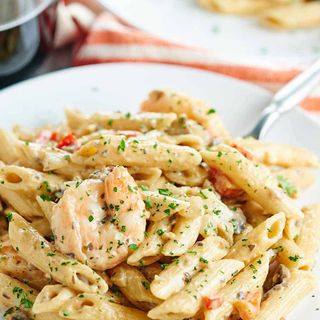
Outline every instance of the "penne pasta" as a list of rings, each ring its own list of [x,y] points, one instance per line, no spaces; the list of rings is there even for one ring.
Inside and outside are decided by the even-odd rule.
[[[284,283],[278,285],[268,293],[267,299],[262,302],[260,311],[255,320],[264,320],[279,319],[285,316],[309,293],[314,289],[315,285],[315,277],[311,272],[307,271],[301,271],[297,270],[292,272],[291,277]]]
[[[153,295],[150,290],[150,284],[149,282],[140,271],[133,267],[123,264],[121,264],[112,270],[111,280],[114,284],[118,286],[121,291],[128,299],[132,304],[143,310],[149,310],[162,302],[163,301],[159,299],[154,296]]]
[[[141,111],[154,112],[172,112],[178,115],[185,114],[191,119],[196,121],[208,130],[212,137],[223,137],[227,136],[227,132],[215,110],[203,101],[189,98],[180,93],[169,90],[155,90],[150,93],[148,99],[143,102],[141,106]]]
[[[270,259],[273,253],[268,251],[259,257],[239,273],[222,288],[217,294],[217,298],[221,299],[221,305],[216,308],[211,308],[210,303],[204,311],[205,320],[213,320],[224,319],[228,318],[231,314],[233,310],[235,302],[245,295],[254,293],[258,292],[261,296],[263,288],[262,287],[268,273]]]
[[[194,316],[198,312],[202,305],[202,299],[206,296],[215,293],[226,284],[226,282],[232,278],[234,274],[243,268],[244,264],[240,261],[228,259],[222,260],[210,263],[207,268],[203,269],[203,272],[198,273],[195,277],[193,277],[183,290],[170,297],[169,299],[161,303],[160,305],[149,311],[148,316],[152,319],[183,319]]]
[[[91,292],[98,292],[105,293],[109,288],[102,278],[87,266],[64,256],[60,253],[49,243],[20,216],[14,213],[11,221],[9,225],[9,237],[12,245],[26,261],[31,261],[37,268],[51,276],[57,281],[78,291]]]
[[[232,259],[237,259],[247,264],[254,259],[265,252],[279,240],[282,238],[282,234],[285,224],[285,217],[283,213],[279,213],[269,218],[253,229],[246,234],[231,247],[229,252],[226,257]]]
[[[297,240],[297,244],[302,252],[303,260],[303,265],[301,268],[305,270],[311,270],[314,264],[315,256],[319,246],[319,241],[320,241],[319,237],[320,221],[319,217],[320,215],[320,204],[311,205],[302,209],[305,215],[301,232]]]
[[[211,167],[217,168],[227,175],[239,186],[246,191],[249,196],[263,207],[267,213],[274,214],[281,211],[285,213],[287,220],[285,231],[288,237],[292,239],[299,235],[301,224],[303,217],[303,213],[295,204],[277,185],[277,183],[268,169],[249,160],[238,151],[235,149],[225,145],[218,145],[210,151],[203,151],[202,155],[206,163]]]
[[[157,297],[164,300],[167,299],[174,294],[180,291],[185,285],[189,283],[193,275],[194,275],[209,262],[221,259],[225,256],[228,250],[228,243],[223,239],[219,237],[209,237],[195,244],[191,249],[168,265],[163,264],[163,271],[155,277],[151,284],[151,292]]]
[[[121,165],[147,167],[158,167],[163,170],[171,171],[180,170],[187,170],[200,164],[201,160],[200,154],[195,150],[189,147],[179,146],[175,146],[154,141],[145,141],[131,138],[127,139],[123,136],[104,135],[99,139],[90,141],[74,153],[71,158],[72,163],[90,166],[107,165]]]
[[[59,313],[61,317],[66,319],[93,320],[99,319],[104,320],[146,320],[148,319],[145,313],[139,310],[132,308],[127,307],[108,301],[108,298],[102,295],[91,293],[85,293],[71,299],[64,304]]]
[[[161,254],[161,251],[170,230],[171,232],[172,224],[169,218],[165,218],[159,221],[151,223],[147,230],[147,235],[142,243],[134,250],[132,254],[128,257],[127,262],[129,265],[138,266],[144,266],[152,263],[158,260]],[[155,261],[152,261],[151,257],[155,257]]]

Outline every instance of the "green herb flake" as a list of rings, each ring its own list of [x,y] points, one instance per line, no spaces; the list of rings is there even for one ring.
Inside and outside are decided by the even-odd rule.
[[[161,236],[165,233],[165,230],[159,229],[158,228],[157,233],[160,237]]]
[[[208,115],[216,113],[216,110],[214,108],[210,108],[207,112]]]
[[[151,209],[152,207],[152,202],[150,198],[149,197],[145,200],[144,201],[145,205],[147,209]]]
[[[168,190],[170,189],[158,189],[159,194],[166,196],[171,196],[172,194],[173,193]]]
[[[288,257],[290,261],[296,262],[300,259],[301,259],[303,258],[298,255],[293,255],[295,256],[290,256]]]
[[[7,220],[10,222],[13,220],[13,213],[12,212],[8,212],[6,215]]]
[[[297,188],[289,181],[285,177],[281,175],[277,175],[278,185],[281,189],[290,196],[293,196],[296,192],[297,194]]]
[[[134,243],[133,243],[129,245],[128,248],[135,251],[136,250],[138,249],[138,245]]]
[[[118,146],[118,152],[122,151],[123,153],[125,150],[126,144],[124,139],[121,139],[121,140]]]
[[[203,263],[208,264],[208,260],[204,259],[206,258],[200,257],[199,261]]]
[[[67,317],[68,315],[69,317],[69,312],[66,310],[63,311],[63,316]]]
[[[150,289],[150,285],[149,282],[145,281],[141,281],[142,284],[146,290]]]

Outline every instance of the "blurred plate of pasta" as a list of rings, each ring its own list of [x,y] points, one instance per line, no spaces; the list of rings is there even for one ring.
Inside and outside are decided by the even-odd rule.
[[[273,65],[291,67],[307,64],[318,56],[320,52],[319,38],[320,34],[319,1],[312,1],[307,4],[312,6],[305,11],[304,3],[302,7],[290,6],[273,7],[266,9],[266,4],[287,4],[288,1],[223,0],[172,0],[164,0],[160,1],[154,0],[100,0],[106,7],[130,24],[143,30],[166,39],[178,43],[212,50],[217,58],[222,57],[227,60],[233,61],[232,57],[236,57],[236,61],[245,63],[256,64],[269,62]],[[297,1],[301,5],[302,1]],[[268,12],[269,16],[265,17]]]

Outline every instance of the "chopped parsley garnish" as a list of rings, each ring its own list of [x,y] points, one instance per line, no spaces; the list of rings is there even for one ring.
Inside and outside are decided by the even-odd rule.
[[[208,199],[208,196],[205,194],[204,193],[201,189],[200,192],[199,192],[201,196],[205,199]]]
[[[10,222],[13,220],[13,213],[12,212],[8,212],[6,215],[7,220]]]
[[[144,201],[145,205],[147,209],[151,209],[152,207],[152,203],[149,197],[145,200]]]
[[[132,250],[137,250],[138,248],[137,244],[133,243],[129,245],[128,248]]]
[[[52,196],[44,194],[41,194],[40,197],[42,200],[43,201],[52,201],[53,200]]]
[[[165,233],[165,230],[159,229],[158,228],[157,233],[160,237],[161,236]]]
[[[199,261],[203,263],[208,264],[208,260],[207,260],[202,257],[200,257]]]
[[[173,202],[167,205],[169,206],[169,207],[174,210],[175,209],[180,205],[177,203],[173,203]]]
[[[94,218],[91,214],[88,218],[88,221],[91,222],[95,219]]]
[[[216,110],[214,108],[210,108],[207,112],[208,115],[216,113]]]
[[[298,255],[293,255],[295,256],[290,256],[288,257],[290,261],[296,262],[300,259],[301,259],[303,258]]]
[[[253,273],[257,273],[258,270],[256,268],[253,264],[250,264],[249,266],[253,271]]]
[[[31,309],[33,306],[33,302],[28,299],[28,294],[24,292],[24,290],[23,289],[18,287],[14,287],[12,291],[13,293],[17,298],[18,299],[20,299],[20,306],[22,306],[26,309]],[[31,291],[30,293],[32,293]]]
[[[125,151],[126,143],[125,145],[125,140],[123,139],[122,138],[118,146],[118,150],[120,153],[120,151],[124,152]]]
[[[148,186],[142,185],[140,185],[140,189],[143,191],[148,191],[149,190]]]
[[[12,307],[8,309],[7,309],[3,315],[4,318],[8,315],[12,314],[15,310],[15,309],[16,308]]]
[[[169,189],[158,189],[159,194],[166,196],[168,196],[172,195],[172,192],[169,191]]]
[[[150,289],[150,284],[148,282],[144,281],[141,282],[145,289],[148,289],[146,290]]]
[[[283,189],[285,193],[286,193],[290,196],[294,195],[297,191],[297,188],[289,181],[283,176],[281,175],[277,175],[278,185],[281,189]]]
[[[66,310],[63,311],[63,316],[67,317],[68,315],[69,317],[69,312]]]
[[[161,264],[160,265],[161,270],[167,269],[165,268],[168,266],[170,265],[166,263],[165,263]]]

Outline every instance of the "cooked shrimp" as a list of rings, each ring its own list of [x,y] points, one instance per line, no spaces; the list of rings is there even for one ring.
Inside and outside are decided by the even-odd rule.
[[[55,235],[57,248],[64,253],[86,263],[95,270],[103,270],[112,268],[124,261],[130,252],[130,248],[134,248],[143,241],[146,227],[146,215],[145,206],[140,194],[137,190],[137,186],[133,178],[124,167],[116,167],[104,177],[104,182],[96,179],[88,179],[77,185],[66,190],[58,203],[54,206],[51,222],[52,228]]]

